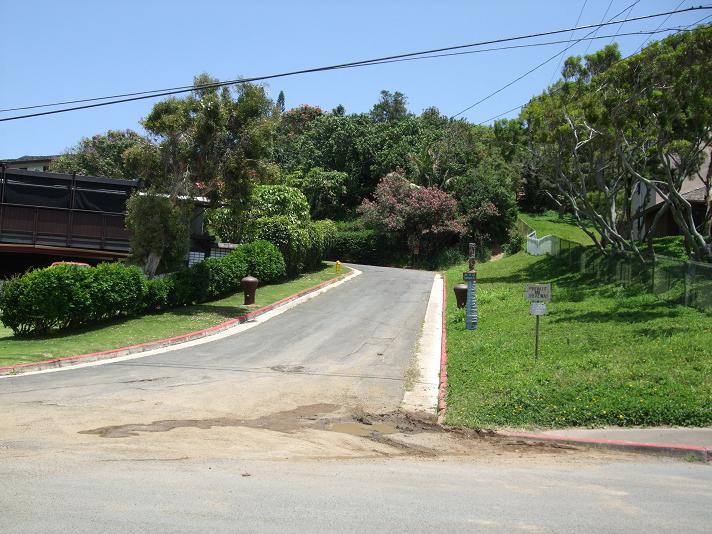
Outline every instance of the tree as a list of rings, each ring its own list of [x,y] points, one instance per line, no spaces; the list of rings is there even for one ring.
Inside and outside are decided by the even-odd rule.
[[[553,189],[550,194],[571,211],[596,244],[605,252],[610,249],[632,252],[643,259],[631,229],[643,213],[632,213],[632,192],[640,187],[658,196],[663,202],[652,225],[646,228],[646,235],[652,235],[658,220],[666,213],[670,213],[684,236],[688,253],[699,260],[712,260],[712,249],[701,229],[693,219],[691,206],[682,193],[682,185],[687,178],[698,172],[712,141],[712,108],[710,101],[712,82],[707,74],[712,66],[712,27],[706,26],[691,32],[680,33],[648,46],[639,54],[619,62],[616,48],[608,47],[585,58],[584,65],[579,58],[568,59],[564,71],[566,80],[530,102],[522,112],[531,144],[531,153],[552,177]],[[586,229],[586,224],[592,224],[601,236],[600,241]]]
[[[405,244],[412,257],[421,254],[434,254],[456,241],[466,231],[465,226],[458,213],[458,205],[456,200],[446,193],[436,188],[420,187],[409,182],[402,174],[390,173],[381,180],[374,194],[374,200],[365,199],[359,209],[365,225],[387,237],[395,247],[402,248]]]
[[[459,209],[469,227],[469,234],[480,242],[501,244],[507,241],[510,231],[517,219],[517,204],[512,184],[515,174],[514,168],[493,152],[490,157],[483,160],[465,175],[453,179],[450,190],[454,197],[458,199]]]
[[[301,190],[309,201],[312,219],[341,219],[345,216],[346,208],[344,203],[347,193],[348,175],[343,172],[327,170],[317,167],[311,169],[307,172],[299,171],[288,176],[287,183]]]
[[[142,123],[153,138],[158,148],[154,155],[145,150],[137,151],[131,156],[148,167],[157,166],[162,171],[155,181],[156,190],[167,195],[170,203],[176,209],[183,199],[205,196],[215,204],[223,205],[236,214],[245,210],[249,202],[253,185],[262,181],[271,181],[274,167],[267,163],[276,124],[273,114],[274,104],[267,97],[263,87],[250,84],[239,84],[234,91],[227,88],[202,87],[216,81],[206,75],[195,77],[194,84],[200,87],[190,95],[182,99],[170,98],[157,103]],[[144,259],[146,271],[153,275],[152,269],[160,264],[160,255],[166,251],[160,247],[142,249],[147,255]]]
[[[149,192],[145,194],[133,194],[127,204],[126,224],[131,234],[131,261],[144,264],[144,271],[151,276],[158,271],[173,271],[181,266],[189,249],[190,241],[189,225],[192,206],[189,202],[173,202],[164,195]]]
[[[380,99],[373,107],[370,112],[371,117],[376,121],[395,121],[403,119],[408,115],[407,106],[407,99],[404,94],[398,91],[392,93],[386,90],[382,90]]]
[[[282,113],[286,112],[285,111],[285,98],[284,91],[280,89],[276,103],[276,104],[277,109]]]
[[[63,154],[52,163],[51,168],[52,172],[75,173],[81,175],[87,175],[126,179],[138,178],[140,169],[131,161],[126,159],[126,152],[138,146],[151,145],[148,140],[132,130],[110,130],[103,134],[98,134],[88,138],[84,138],[74,147]]]

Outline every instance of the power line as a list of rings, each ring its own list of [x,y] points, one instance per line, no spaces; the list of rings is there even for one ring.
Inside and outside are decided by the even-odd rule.
[[[614,0],[610,0],[608,5],[601,19],[602,23],[605,19],[612,5],[613,1]],[[585,56],[587,53],[589,49],[591,42],[592,41],[589,41],[585,50],[584,51],[583,55]],[[594,35],[597,33],[600,28],[598,28],[594,31]],[[618,14],[625,12],[624,11],[628,9],[629,8],[627,8],[622,11]]]
[[[626,21],[627,21],[636,5],[641,1],[637,0],[628,8],[627,12],[628,11],[624,20],[621,24],[616,32],[616,37],[618,34],[621,30],[625,22]],[[611,45],[614,41],[615,37],[613,37],[609,43]]]
[[[636,52],[642,49],[643,46],[647,43],[650,38],[650,36],[649,36],[637,47]],[[668,21],[671,15],[669,15],[659,24],[658,28],[667,22]],[[687,0],[681,0],[675,9],[677,9]]]
[[[675,31],[675,33],[679,33],[687,31],[692,31],[691,28],[701,24],[708,19],[712,18],[712,15],[708,15],[684,27],[663,29],[646,32],[651,34],[662,33],[668,31]],[[530,100],[520,105],[514,107],[508,110],[478,123],[476,125],[483,125],[491,121],[499,118],[525,106],[532,100]],[[624,60],[636,55],[637,51],[621,59]],[[552,92],[558,92],[561,88],[561,86],[557,86]],[[621,36],[625,36],[627,34],[620,34]]]
[[[548,63],[594,33],[603,25],[611,24],[611,20],[613,19],[625,11],[625,9],[612,17],[609,21],[594,26],[597,28],[589,32],[583,37],[577,40],[566,47],[560,52],[550,57],[503,86],[485,96],[474,103],[455,114],[450,117],[452,119],[470,110],[511,86]]]
[[[537,33],[484,41],[473,43],[400,54],[327,66],[304,69],[269,75],[218,82],[193,86],[183,86],[160,90],[145,91],[70,101],[63,103],[45,104],[33,106],[27,106],[23,109],[60,106],[73,103],[94,102],[96,103],[10,117],[0,118],[0,122],[68,112],[110,105],[191,92],[196,90],[217,88],[227,86],[304,74],[379,64],[393,60],[406,58],[473,47],[558,34],[576,30],[595,28],[619,23],[622,21],[609,21],[609,22]],[[627,22],[649,19],[679,13],[712,9],[710,6],[699,6],[685,9],[642,16],[627,20]],[[20,108],[10,108],[2,111],[16,111]]]
[[[560,53],[561,56],[557,65],[552,74],[549,84],[551,84],[560,68],[562,59],[563,59],[563,55],[567,48],[564,48]],[[588,0],[585,0],[583,3],[574,26],[578,26],[582,15],[585,8]],[[567,44],[571,41],[575,32],[573,30],[570,34]]]

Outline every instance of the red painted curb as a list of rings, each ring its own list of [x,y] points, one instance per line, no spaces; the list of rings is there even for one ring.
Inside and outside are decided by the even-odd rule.
[[[610,440],[562,436],[535,434],[512,432],[495,432],[498,436],[540,441],[582,445],[589,446],[620,449],[635,452],[641,452],[654,453],[677,456],[695,456],[706,461],[712,461],[712,447],[661,443],[653,443],[618,440]]]
[[[446,402],[447,384],[447,350],[446,327],[447,297],[447,292],[446,273],[443,271],[443,296],[441,320],[441,349],[440,372],[438,403],[438,419],[443,420],[447,406]]]
[[[51,359],[37,362],[32,362],[10,366],[0,367],[0,375],[16,374],[21,371],[38,370],[50,367],[62,367],[64,363],[74,362],[78,360],[89,362],[137,353],[182,343],[215,334],[237,324],[241,324],[292,301],[325,287],[345,278],[351,274],[342,274],[338,276],[279,300],[263,307],[233,318],[211,327],[171,337],[104,351]]]

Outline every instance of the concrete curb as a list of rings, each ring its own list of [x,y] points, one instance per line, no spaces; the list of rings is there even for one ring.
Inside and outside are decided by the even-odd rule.
[[[523,440],[603,448],[632,452],[686,458],[691,458],[706,462],[712,461],[712,448],[703,446],[659,443],[650,443],[620,440],[610,440],[575,437],[496,431],[495,435],[500,437],[521,439]]]
[[[442,307],[441,346],[440,371],[440,379],[438,399],[438,423],[443,424],[447,407],[446,399],[447,389],[447,349],[446,326],[447,302],[447,286],[446,273],[443,271],[443,298]]]
[[[443,282],[442,273],[434,273],[433,280],[423,321],[422,327],[416,343],[416,347],[406,375],[406,383],[408,383],[408,372],[416,371],[418,378],[405,390],[401,404],[401,409],[421,420],[435,422],[438,412],[441,364],[442,330],[442,312]]]
[[[245,323],[257,317],[316,291],[340,281],[348,279],[356,275],[356,271],[352,270],[348,273],[340,275],[260,308],[228,320],[215,326],[172,337],[104,351],[96,352],[10,366],[0,367],[0,376],[15,375],[87,363],[130,355],[180,344],[217,334],[237,325]]]

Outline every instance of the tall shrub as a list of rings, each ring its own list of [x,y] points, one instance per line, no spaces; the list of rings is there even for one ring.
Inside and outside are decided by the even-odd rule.
[[[385,236],[397,247],[405,244],[411,256],[434,254],[450,245],[466,232],[466,228],[459,214],[457,201],[448,194],[434,187],[420,187],[409,182],[401,173],[390,173],[383,178],[376,189],[373,200],[364,200],[359,210],[365,225]]]

